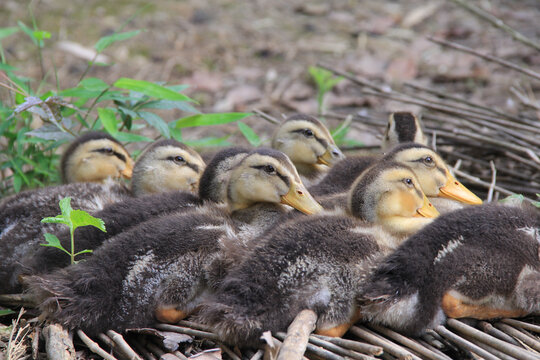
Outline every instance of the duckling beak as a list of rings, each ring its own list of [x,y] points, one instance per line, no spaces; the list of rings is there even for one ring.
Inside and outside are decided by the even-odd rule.
[[[128,161],[126,164],[126,166],[120,173],[122,177],[127,179],[131,179],[133,171],[133,161]]]
[[[308,215],[318,213],[323,210],[322,206],[316,201],[302,184],[293,182],[290,188],[288,194],[281,196],[281,203],[288,205]]]
[[[456,200],[463,203],[473,205],[478,205],[482,204],[482,200],[473,193],[453,177],[447,169],[446,175],[448,180],[444,186],[440,188],[439,196],[445,198]]]
[[[440,214],[437,209],[433,206],[426,196],[424,194],[423,198],[424,202],[423,201],[423,205],[421,208],[417,209],[417,214],[414,215],[414,217],[418,217],[435,218],[439,216]]]
[[[331,166],[346,157],[344,155],[341,151],[337,146],[331,145],[333,146],[329,146],[324,154],[318,157],[317,162],[318,164],[322,164],[327,166]]]

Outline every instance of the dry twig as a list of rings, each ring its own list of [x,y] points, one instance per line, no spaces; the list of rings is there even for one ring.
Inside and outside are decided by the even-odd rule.
[[[95,342],[90,338],[81,330],[77,330],[77,334],[83,343],[87,346],[89,350],[107,360],[117,360],[116,358],[107,352],[103,349]]]
[[[301,311],[295,318],[288,328],[287,334],[284,340],[278,355],[278,360],[289,360],[300,359],[302,358],[309,340],[309,336],[315,329],[315,324],[317,320],[317,316],[314,311],[305,309]]]
[[[66,360],[75,360],[75,351],[71,335],[61,325],[57,324],[50,324],[43,329],[43,333],[45,337],[46,348],[46,352],[49,359]]]

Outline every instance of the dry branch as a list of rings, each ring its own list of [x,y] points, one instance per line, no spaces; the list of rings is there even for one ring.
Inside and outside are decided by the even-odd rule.
[[[214,341],[220,341],[218,335],[208,332],[197,330],[192,329],[178,326],[166,324],[156,324],[156,329],[174,332],[200,337]]]
[[[130,346],[120,334],[112,330],[107,330],[107,334],[114,342],[117,346],[119,351],[123,352],[126,356],[127,355],[130,360],[143,360]]]
[[[318,335],[311,335],[314,337],[319,338],[326,341],[351,350],[363,353],[370,355],[381,355],[383,351],[382,347],[369,344],[357,341],[350,340],[337,337],[336,338]]]
[[[351,333],[371,343],[382,347],[384,351],[396,356],[401,359],[405,359],[409,360],[414,359],[420,359],[410,352],[398,345],[388,340],[381,337],[369,330],[362,326],[353,326],[350,330]]]
[[[509,335],[496,328],[491,324],[487,322],[483,321],[482,320],[479,324],[484,332],[485,332],[492,336],[501,340],[512,344],[519,347],[522,345]]]
[[[62,360],[75,360],[75,350],[73,344],[72,338],[68,332],[61,325],[57,324],[50,324],[44,328],[43,333],[45,337],[46,347],[46,352],[49,359]]]
[[[540,326],[538,325],[528,323],[514,319],[502,319],[501,322],[514,326],[538,333],[540,333]]]
[[[258,116],[268,121],[273,124],[278,125],[282,124],[281,123],[279,120],[268,114],[258,109],[253,109],[252,111]]]
[[[107,352],[103,349],[95,342],[90,338],[81,330],[77,330],[77,334],[83,343],[87,346],[89,350],[107,360],[117,360],[116,358]]]
[[[309,340],[309,336],[315,329],[315,325],[317,320],[317,316],[315,312],[311,310],[302,310],[295,318],[288,328],[287,334],[284,340],[278,355],[278,360],[293,360],[302,358]]]
[[[469,341],[492,354],[502,360],[519,360],[517,359],[499,351],[485,343],[482,342],[475,339],[469,339]]]
[[[466,340],[445,328],[444,326],[440,325],[435,329],[439,334],[455,343],[456,344],[468,350],[473,352],[487,360],[498,360],[498,358],[490,353],[467,340]]]
[[[538,357],[531,353],[526,351],[523,349],[511,344],[504,342],[463,323],[455,319],[448,319],[447,324],[450,327],[466,335],[474,338],[478,340],[486,343],[498,350],[517,358],[523,360],[538,360]]]
[[[536,351],[540,351],[540,342],[534,338],[529,335],[522,332],[514,328],[509,325],[501,323],[496,323],[495,326],[499,329],[512,336],[522,342]]]
[[[310,336],[309,340],[312,344],[316,345],[333,352],[339,355],[345,356],[349,358],[361,360],[375,360],[374,357],[356,352],[349,349],[346,349],[337,345],[319,338],[312,336]]]
[[[516,30],[505,24],[502,20],[480,8],[476,6],[469,1],[461,0],[450,0],[472,13],[476,16],[490,23],[495,27],[500,29],[506,32],[512,36],[516,40],[528,46],[540,51],[540,44],[530,39]]]

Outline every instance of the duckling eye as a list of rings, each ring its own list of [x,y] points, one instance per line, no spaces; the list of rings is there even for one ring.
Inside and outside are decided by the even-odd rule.
[[[113,154],[113,149],[109,147],[108,148],[104,148],[102,149],[103,153],[109,154]]]
[[[413,186],[413,180],[410,178],[406,178],[402,180],[404,181],[403,182],[408,186]]]
[[[267,165],[263,167],[263,169],[266,173],[271,174],[275,173],[275,168],[271,165]]]
[[[434,162],[433,163],[433,158],[430,156],[428,156],[423,159],[424,164],[428,166],[432,166]]]
[[[185,163],[185,159],[181,156],[177,155],[179,156],[175,156],[170,158],[168,158],[176,163]]]
[[[310,129],[305,129],[303,132],[304,136],[309,137],[313,137],[314,135],[313,131]]]

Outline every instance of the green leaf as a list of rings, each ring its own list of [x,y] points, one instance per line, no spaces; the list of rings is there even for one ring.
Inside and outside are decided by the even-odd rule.
[[[503,199],[499,200],[499,202],[504,203],[511,202],[515,201],[520,204],[524,201],[524,196],[521,194],[515,194],[508,196]]]
[[[15,67],[8,64],[2,63],[0,63],[0,70],[5,71],[15,71],[19,69]]]
[[[261,142],[260,138],[253,130],[253,129],[246,124],[238,120],[237,124],[239,128],[242,133],[250,143],[252,146],[256,147],[260,146]]]
[[[59,201],[59,204],[61,212],[65,220],[69,221],[69,225],[71,225],[71,214],[73,210],[70,203],[71,203],[71,197],[65,197]]]
[[[17,174],[14,174],[13,179],[13,184],[14,190],[17,194],[20,191],[22,186],[23,180],[21,176]]]
[[[131,38],[139,34],[143,30],[136,30],[127,32],[117,33],[100,38],[94,46],[98,53],[100,53],[114,43],[120,41],[126,40]]]
[[[45,233],[44,235],[47,242],[46,244],[42,243],[40,244],[41,246],[52,247],[59,249],[67,253],[68,254],[70,254],[61,244],[58,238],[54,235],[49,233]]]
[[[78,85],[87,90],[93,91],[97,91],[102,92],[110,86],[107,83],[102,80],[98,78],[87,78],[78,83],[80,84]]]
[[[19,28],[15,27],[9,27],[5,28],[1,28],[0,31],[0,39],[2,39],[10,36],[18,32],[19,30]]]
[[[71,213],[71,219],[73,226],[74,230],[81,226],[93,226],[99,229],[104,232],[106,232],[105,225],[102,219],[97,218],[92,216],[86,212],[82,210],[73,210]]]
[[[204,147],[225,146],[229,146],[233,145],[229,142],[227,140],[229,136],[227,134],[227,136],[216,138],[218,137],[208,137],[196,140],[184,140],[183,143],[187,144],[185,145],[191,146],[197,148]]]
[[[99,117],[106,131],[110,134],[114,136],[118,131],[117,126],[118,125],[115,112],[113,109],[105,108],[98,108],[98,111]]]
[[[9,315],[11,314],[15,314],[16,312],[10,309],[0,309],[0,317],[3,316]]]
[[[150,112],[140,111],[139,110],[138,115],[142,118],[150,125],[159,131],[164,137],[168,139],[171,137],[169,129],[167,123],[159,116]]]
[[[112,134],[115,138],[117,140],[121,142],[153,142],[153,140],[145,136],[140,135],[131,133],[119,132],[114,133],[116,134]]]
[[[88,253],[93,253],[93,250],[89,249],[85,249],[85,250],[80,251],[74,254],[74,256],[77,256],[81,254]]]
[[[47,39],[51,38],[51,33],[50,33],[46,31],[33,31],[33,36],[39,41],[44,40],[42,39]]]
[[[176,120],[174,126],[177,128],[191,127],[202,126],[217,125],[229,123],[237,121],[252,115],[252,113],[214,113],[212,114],[201,114],[193,115]]]
[[[60,96],[66,97],[70,97],[87,98],[85,99],[92,98],[97,98],[101,93],[101,91],[91,90],[83,89],[85,88],[75,87],[77,88],[72,88],[64,90],[59,93]]]
[[[17,24],[18,24],[20,29],[27,35],[28,35],[34,44],[37,45],[39,44],[38,40],[34,35],[34,31],[23,23],[24,22],[18,21]]]
[[[138,92],[146,95],[152,97],[165,100],[169,100],[186,101],[193,102],[195,101],[185,95],[160,85],[154,84],[154,83],[141,80],[137,80],[128,78],[121,78],[114,83],[114,86],[120,88]]]
[[[153,100],[155,101],[150,101],[140,106],[141,109],[148,108],[168,110],[173,109],[178,109],[190,113],[200,113],[200,111],[187,102],[183,101],[158,100],[157,100]]]

